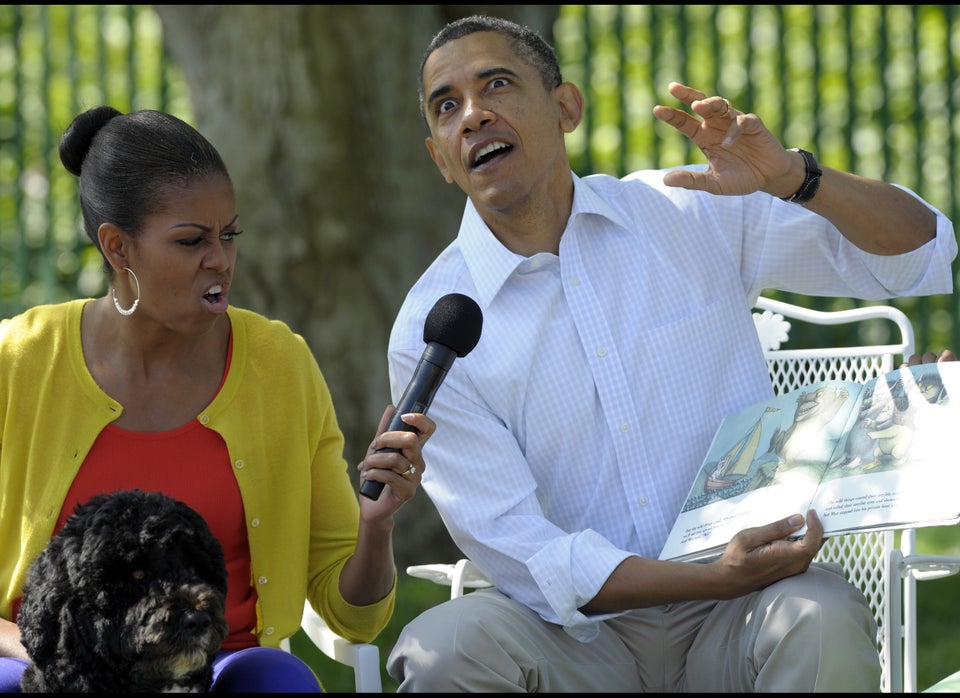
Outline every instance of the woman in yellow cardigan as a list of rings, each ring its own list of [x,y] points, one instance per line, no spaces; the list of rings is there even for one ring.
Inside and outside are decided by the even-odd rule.
[[[36,307],[0,325],[0,690],[16,691],[28,658],[15,625],[26,568],[77,505],[96,493],[134,488],[162,491],[187,503],[202,514],[223,546],[228,572],[227,615],[229,633],[215,664],[215,690],[274,691],[320,690],[311,669],[277,645],[298,629],[305,597],[336,632],[352,641],[370,641],[383,629],[393,612],[396,574],[391,543],[395,511],[416,493],[424,467],[421,448],[436,426],[423,414],[403,416],[414,431],[385,431],[394,410],[389,406],[360,468],[361,477],[386,484],[378,499],[359,497],[343,456],[344,441],[324,377],[304,340],[283,323],[228,305],[240,231],[231,179],[217,150],[191,126],[168,114],[147,110],[125,114],[105,105],[79,114],[61,138],[60,157],[67,170],[78,176],[85,231],[102,254],[111,289],[102,297]],[[374,453],[387,446],[397,452]]]

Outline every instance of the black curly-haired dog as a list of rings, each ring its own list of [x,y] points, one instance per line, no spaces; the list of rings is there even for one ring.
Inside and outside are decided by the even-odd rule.
[[[22,641],[32,661],[23,675],[21,687],[24,692],[206,692],[211,686],[213,660],[228,632],[224,616],[226,572],[222,548],[202,517],[188,505],[160,493],[127,490],[94,497],[78,507],[29,568],[18,620]]]

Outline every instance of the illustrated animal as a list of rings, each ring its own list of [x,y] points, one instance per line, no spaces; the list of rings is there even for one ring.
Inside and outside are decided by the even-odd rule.
[[[843,452],[833,461],[828,465],[831,469],[841,467],[849,470],[862,467],[871,456],[875,447],[875,440],[870,434],[876,429],[884,408],[884,401],[880,396],[875,400],[872,388],[867,388],[864,392],[857,420],[852,426],[845,442]]]
[[[849,397],[849,393],[844,387],[821,387],[815,390],[803,392],[798,397],[793,422],[786,430],[776,429],[770,440],[770,451],[777,454],[782,462],[779,469],[785,470],[796,465],[824,459],[822,453],[810,452],[811,445],[825,443],[821,434]]]
[[[23,675],[21,687],[24,692],[208,692],[212,679],[212,662],[229,630],[225,619],[226,571],[222,549],[201,515],[182,502],[162,494],[135,490],[121,490],[82,502],[29,567],[18,617],[21,639],[32,661]]]
[[[909,451],[914,435],[913,422],[914,413],[910,411],[909,399],[904,395],[887,401],[882,412],[878,417],[873,430],[868,434],[875,444],[870,462],[863,465],[863,470],[868,471],[881,465],[898,466],[903,463]]]

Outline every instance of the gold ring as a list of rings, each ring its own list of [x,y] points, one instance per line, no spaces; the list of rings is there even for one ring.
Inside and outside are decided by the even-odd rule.
[[[727,116],[730,110],[730,103],[726,100],[724,99],[725,106],[725,110],[720,114],[717,116],[722,117],[723,117]]]
[[[411,464],[408,470],[401,474],[403,476],[412,475],[416,475],[417,471],[417,468],[412,464]]]

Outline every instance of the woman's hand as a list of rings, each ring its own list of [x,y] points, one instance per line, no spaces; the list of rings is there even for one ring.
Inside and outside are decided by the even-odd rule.
[[[415,495],[426,466],[422,454],[422,446],[436,430],[436,424],[423,414],[402,415],[402,421],[417,431],[386,431],[397,411],[393,406],[387,406],[377,428],[377,434],[368,447],[366,455],[358,467],[362,479],[385,484],[376,501],[360,493],[360,520],[354,553],[344,566],[340,576],[340,592],[349,603],[360,606],[373,603],[385,597],[393,587],[396,574],[392,543],[393,530],[395,523],[393,515],[403,504]],[[391,452],[377,453],[382,448],[397,449]]]
[[[396,412],[392,405],[386,408],[378,426],[377,434],[368,447],[365,458],[358,466],[362,480],[371,480],[380,482],[387,486],[375,501],[361,495],[361,515],[364,520],[370,521],[390,516],[404,503],[414,497],[426,467],[421,449],[435,431],[436,424],[424,414],[414,413],[400,416],[404,423],[414,427],[417,431],[385,431]],[[376,452],[383,448],[397,449],[396,452]]]
[[[18,626],[14,623],[5,619],[0,619],[0,656],[5,657],[14,657],[30,661],[28,653],[20,640],[20,634]]]

